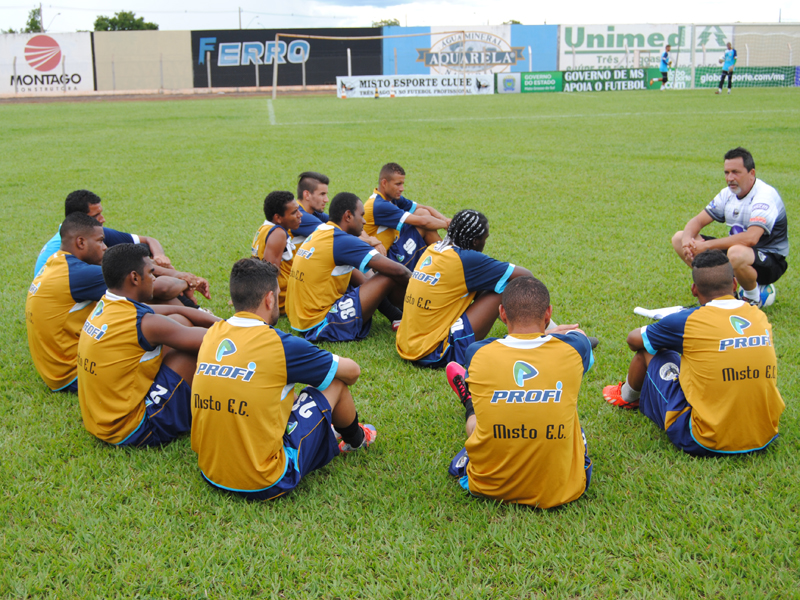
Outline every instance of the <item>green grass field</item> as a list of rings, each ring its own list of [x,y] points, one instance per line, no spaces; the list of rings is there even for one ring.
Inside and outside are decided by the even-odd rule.
[[[2,323],[0,432],[0,597],[279,598],[779,598],[800,597],[799,482],[800,280],[795,262],[778,284],[777,304],[766,309],[774,327],[782,394],[786,403],[779,439],[765,454],[698,461],[682,454],[644,416],[612,408],[600,397],[602,386],[622,379],[631,355],[623,339],[629,330],[647,323],[632,308],[690,303],[690,272],[673,253],[668,240],[723,187],[722,154],[740,144],[754,153],[758,175],[779,190],[788,209],[792,242],[800,214],[800,92],[793,89],[737,89],[730,98],[705,91],[347,101],[330,98],[279,98],[274,104],[274,126],[264,98],[0,105],[0,179],[2,190]],[[97,442],[82,427],[77,397],[48,393],[32,366],[26,342],[24,303],[37,253],[63,218],[63,199],[73,189],[88,188],[101,195],[109,227],[159,238],[175,264],[211,280],[214,313],[230,317],[226,281],[233,261],[248,254],[252,236],[263,220],[262,199],[272,189],[295,189],[297,173],[310,168],[332,176],[331,190],[370,195],[382,163],[397,161],[408,171],[406,195],[450,214],[462,208],[479,208],[491,221],[486,253],[527,267],[550,287],[557,322],[576,322],[602,342],[580,394],[579,411],[595,466],[591,488],[583,498],[558,510],[542,511],[469,499],[446,473],[447,463],[463,444],[463,412],[440,372],[421,371],[399,360],[388,321],[378,315],[368,341],[327,347],[360,363],[363,373],[353,391],[362,420],[376,424],[380,436],[370,451],[341,458],[307,478],[292,496],[273,503],[249,503],[214,492],[202,482],[188,438],[151,451],[118,449]]]

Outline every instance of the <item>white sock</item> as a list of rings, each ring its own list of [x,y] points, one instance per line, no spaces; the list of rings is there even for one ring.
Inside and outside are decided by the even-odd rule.
[[[621,389],[621,395],[623,399],[627,402],[634,402],[640,398],[640,392],[633,389],[628,382],[627,378]]]
[[[745,297],[749,299],[754,301],[758,301],[760,297],[759,285],[756,285],[754,289],[750,290],[745,290],[747,289],[742,288],[742,292]]]

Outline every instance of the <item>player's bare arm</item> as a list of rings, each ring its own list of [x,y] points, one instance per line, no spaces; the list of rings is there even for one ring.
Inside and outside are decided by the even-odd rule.
[[[403,286],[411,278],[411,272],[402,264],[379,255],[376,255],[369,261],[368,266],[378,273],[385,275]]]
[[[164,316],[175,315],[180,315],[185,318],[196,327],[208,328],[222,319],[204,311],[194,309],[183,306],[171,305],[153,305],[149,307],[156,313]]]
[[[168,277],[181,280],[187,284],[185,289],[178,293],[182,292],[191,297],[195,291],[203,295],[206,299],[210,299],[210,289],[208,281],[205,278],[199,277],[189,272],[183,272],[175,270],[171,268],[167,268],[156,265],[155,270],[155,275],[159,278]]]
[[[359,238],[360,239],[368,244],[379,252],[383,256],[387,256],[387,250],[380,241],[375,237],[369,235],[363,230]]]
[[[162,344],[178,350],[193,354],[197,354],[207,330],[203,327],[187,327],[164,315],[158,314],[148,314],[142,317],[141,324],[142,335],[153,346]]]
[[[450,218],[446,217],[431,206],[423,205],[418,205],[418,208],[422,208],[428,211],[430,215],[438,219],[445,221],[447,228],[452,220]]]
[[[361,372],[360,366],[356,362],[351,359],[343,357],[339,357],[339,361],[335,378],[341,381],[348,386],[355,384],[359,377]]]
[[[158,266],[169,268],[173,268],[171,261],[165,254],[163,247],[158,240],[152,237],[139,235],[140,243],[147,245],[150,249],[153,260]]]
[[[405,224],[427,230],[434,231],[441,229],[447,229],[450,220],[443,217],[436,217],[426,211],[425,214],[416,214],[416,212],[423,213],[419,210],[408,216],[405,221]]]
[[[694,243],[696,248],[695,254],[714,249],[726,250],[735,245],[739,245],[752,248],[756,245],[766,230],[758,226],[752,226],[743,232],[717,239],[698,242]]]
[[[287,235],[281,228],[276,228],[267,240],[262,260],[269,262],[279,268],[282,261],[282,255],[286,246]]]

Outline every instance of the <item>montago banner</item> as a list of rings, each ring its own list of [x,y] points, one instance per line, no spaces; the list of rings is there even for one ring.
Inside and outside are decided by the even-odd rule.
[[[91,33],[47,34],[12,34],[0,35],[0,94],[28,94],[35,95],[90,91],[95,89]]]
[[[392,76],[337,77],[337,93],[340,98],[372,98],[430,96],[447,96],[489,94],[494,94],[494,78],[490,75],[432,75],[428,76],[414,75],[396,75]]]
[[[750,87],[768,87],[795,86],[796,67],[736,67],[733,76],[733,86],[744,85]],[[699,68],[695,70],[695,88],[709,88],[718,87],[721,77],[721,67]]]
[[[671,46],[670,56],[673,68],[692,66],[692,50],[695,49],[695,66],[701,66],[703,57],[719,57],[725,51],[727,42],[733,42],[734,26],[704,26],[676,25],[665,24],[659,25],[644,24],[640,25],[561,25],[559,35],[559,70],[571,70],[618,68],[658,68],[667,43]]]

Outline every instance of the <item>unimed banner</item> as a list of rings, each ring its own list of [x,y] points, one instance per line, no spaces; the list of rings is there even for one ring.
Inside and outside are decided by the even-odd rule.
[[[0,35],[0,94],[55,94],[67,92],[93,91],[95,87],[92,51],[91,32],[51,34],[12,34]]]
[[[341,37],[381,36],[381,28],[340,28],[335,29],[248,30],[193,31],[191,35],[194,87],[208,87],[208,74],[210,65],[212,87],[239,87],[272,86],[273,64],[278,63],[278,85],[301,85],[303,63],[306,70],[306,84],[311,85],[334,84],[337,77],[348,73],[347,50],[351,51],[352,74],[357,75],[382,72],[382,40],[327,40],[281,37],[276,44],[276,33],[301,34]]]
[[[340,98],[373,98],[377,97],[448,96],[486,94],[494,94],[494,75],[490,74],[482,75],[406,75],[351,77],[337,77],[337,93]]]

